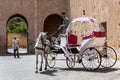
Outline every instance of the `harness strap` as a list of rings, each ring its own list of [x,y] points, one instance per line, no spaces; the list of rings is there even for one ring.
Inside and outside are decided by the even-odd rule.
[[[45,51],[45,48],[35,47],[35,49],[37,49]]]

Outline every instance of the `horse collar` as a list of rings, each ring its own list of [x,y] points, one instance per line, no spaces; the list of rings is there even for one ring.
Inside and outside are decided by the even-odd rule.
[[[37,49],[45,51],[45,48],[41,47],[43,48],[39,47],[34,47]]]

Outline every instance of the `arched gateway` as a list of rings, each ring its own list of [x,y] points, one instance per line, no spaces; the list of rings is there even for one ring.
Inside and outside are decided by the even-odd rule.
[[[14,14],[16,15],[12,15],[8,20],[6,26],[7,31],[6,36],[6,40],[7,38],[6,43],[7,41],[6,48],[8,50],[5,50],[9,53],[13,53],[12,44],[12,40],[15,35],[19,40],[20,43],[19,46],[20,47],[19,50],[20,53],[27,53],[28,51],[28,42],[27,44],[28,40],[28,32],[27,28],[28,30],[28,25],[27,21],[25,17],[19,14]]]
[[[49,34],[51,34],[55,32],[62,23],[63,20],[61,16],[56,14],[52,14],[48,16],[47,17],[44,22],[44,31],[48,33]],[[58,34],[53,35],[56,36]]]

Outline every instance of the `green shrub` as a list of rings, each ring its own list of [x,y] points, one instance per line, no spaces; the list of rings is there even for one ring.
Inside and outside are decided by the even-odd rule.
[[[26,32],[27,28],[27,26],[24,20],[20,18],[13,18],[13,19],[9,21],[7,27],[8,33],[17,33],[15,34],[19,33],[18,34],[26,35],[27,30]]]

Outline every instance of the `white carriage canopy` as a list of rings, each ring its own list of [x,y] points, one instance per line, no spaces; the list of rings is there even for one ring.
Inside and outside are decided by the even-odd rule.
[[[81,40],[86,39],[93,36],[99,38],[104,39],[102,41],[104,42],[102,42],[104,45],[105,36],[106,38],[106,33],[104,28],[95,18],[83,16],[84,17],[75,18],[77,19],[72,20],[68,27],[66,31],[66,34],[70,34],[68,33],[72,31],[72,33],[77,35],[78,37],[78,43],[84,42]],[[95,43],[96,42],[95,45],[98,41],[100,40],[96,41],[97,39],[95,39]],[[101,42],[100,44],[102,45]]]
[[[78,33],[78,31],[82,33],[82,32],[87,31],[91,31],[91,32],[95,31],[100,32],[98,31],[102,32],[106,32],[105,31],[102,25],[94,18],[90,17],[87,17],[83,16],[85,17],[80,17],[73,20],[71,22],[68,26],[66,33],[67,33],[71,30],[75,31],[76,32],[77,31]],[[90,34],[89,32],[88,34]]]

